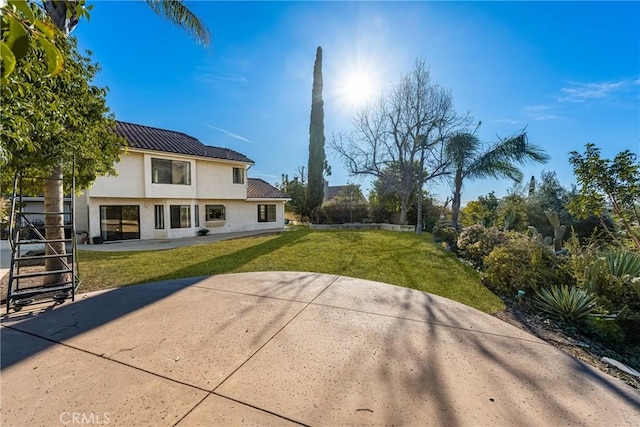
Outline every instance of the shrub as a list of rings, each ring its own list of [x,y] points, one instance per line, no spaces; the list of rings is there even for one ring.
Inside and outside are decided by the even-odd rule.
[[[542,311],[569,323],[577,323],[585,320],[587,316],[595,311],[596,307],[596,296],[592,294],[588,294],[575,286],[553,286],[549,288],[542,288],[540,292],[537,292],[534,301],[534,305]]]
[[[506,233],[495,227],[486,228],[481,225],[473,225],[462,230],[457,240],[458,255],[467,260],[476,268],[482,268],[484,264],[484,258],[489,255],[496,246],[503,244],[507,241]]]
[[[625,342],[626,336],[624,329],[617,321],[590,316],[586,320],[586,331],[590,334],[594,335],[604,341],[617,346]]]
[[[449,250],[453,251],[457,251],[457,247],[458,231],[453,227],[449,221],[445,220],[441,220],[437,222],[432,231],[434,242],[439,243],[443,243],[447,246]]]
[[[615,249],[602,252],[593,241],[581,245],[574,234],[567,243],[571,253],[568,264],[570,272],[579,287],[590,293],[595,293],[598,297],[599,305],[607,311],[617,311],[626,305],[633,311],[640,311],[640,295],[636,289],[634,274],[638,272],[638,257],[635,253],[626,251],[622,249]]]
[[[618,248],[616,249],[610,250],[605,253],[605,258],[610,270],[611,274],[617,277],[622,277],[626,275],[629,275],[633,277],[640,277],[640,254],[635,253],[622,249]]]
[[[325,203],[320,209],[318,213],[319,224],[341,224],[354,222],[366,222],[368,215],[367,205],[354,203],[350,207],[348,204],[340,203]]]
[[[515,295],[518,290],[523,290],[528,294],[533,294],[544,286],[549,286],[563,279],[558,277],[562,272],[556,269],[556,259],[552,251],[542,245],[519,233],[509,233],[507,241],[502,245],[496,247],[484,260],[485,271],[483,275],[483,283],[489,288],[499,293],[509,295]]]

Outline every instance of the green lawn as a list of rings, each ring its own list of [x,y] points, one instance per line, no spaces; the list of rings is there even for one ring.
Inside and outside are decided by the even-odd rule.
[[[259,271],[304,271],[334,274],[373,280],[425,291],[455,300],[489,313],[501,310],[505,307],[500,299],[480,284],[479,273],[455,260],[455,256],[434,245],[430,233],[419,237],[413,234],[382,231],[311,231],[307,229],[297,229],[274,235],[239,239],[161,251],[129,252],[105,252],[79,251],[79,269],[82,280],[80,291],[84,292],[127,285],[171,279],[227,273]]]

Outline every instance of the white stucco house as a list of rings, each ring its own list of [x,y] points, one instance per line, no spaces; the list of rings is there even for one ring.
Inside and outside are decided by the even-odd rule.
[[[224,233],[246,231],[280,229],[284,228],[284,207],[287,196],[263,180],[248,178],[247,171],[255,163],[245,155],[229,149],[209,146],[184,133],[118,121],[114,131],[128,140],[129,146],[124,149],[116,166],[117,176],[99,177],[94,184],[76,199],[75,209],[76,231],[87,232],[90,238],[100,237],[102,241],[134,239],[162,239],[194,236],[199,230],[208,229],[210,233]]]

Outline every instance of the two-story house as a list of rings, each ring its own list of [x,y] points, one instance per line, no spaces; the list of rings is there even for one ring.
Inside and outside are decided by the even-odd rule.
[[[259,230],[281,229],[284,225],[284,207],[287,196],[263,180],[247,178],[247,171],[255,163],[245,155],[229,149],[209,146],[184,133],[117,121],[115,131],[128,140],[129,146],[124,149],[116,166],[117,175],[101,177],[76,200],[76,230],[87,232],[89,237],[101,237],[103,241],[134,239],[161,239],[193,236],[200,230],[206,228],[212,233],[222,233]]]

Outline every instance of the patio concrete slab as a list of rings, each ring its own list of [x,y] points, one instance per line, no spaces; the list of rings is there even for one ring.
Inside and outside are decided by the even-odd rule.
[[[309,307],[259,353],[217,389],[217,393],[314,425],[575,425],[588,421],[590,425],[625,425],[638,416],[633,404],[620,406],[620,396],[602,394],[601,382],[610,379],[550,345],[538,342],[519,340],[404,319],[313,305]],[[580,375],[566,375],[577,371]]]
[[[211,391],[264,344],[281,328],[305,307],[305,303],[224,292],[200,287],[195,285],[171,294],[171,298],[163,298],[103,324],[87,333],[77,333],[83,323],[77,321],[78,313],[71,309],[73,305],[62,315],[57,316],[58,331],[52,331],[51,326],[27,322],[19,324],[15,328],[48,338],[56,340],[58,336],[66,332],[75,334],[63,341],[68,345],[178,381]],[[166,284],[144,285],[151,291]],[[99,311],[110,311],[110,306],[103,306]]]
[[[494,317],[443,298],[379,283],[308,273],[271,272],[175,280],[92,293],[47,311],[21,312],[4,318],[1,329],[2,387],[1,401],[3,426],[58,425],[61,413],[110,414],[110,425],[281,425],[292,423],[307,425],[594,425],[637,425],[640,402],[638,391]]]
[[[23,356],[32,354],[34,349],[42,349],[38,353],[8,367],[2,366],[2,426],[33,426],[91,425],[104,424],[129,426],[140,425],[172,425],[183,417],[206,396],[206,392],[153,375],[121,364],[117,364],[94,355],[58,344],[52,346],[47,341],[12,329],[2,328],[3,362],[7,360],[4,353],[10,353],[7,357],[22,359]]]
[[[203,402],[183,419],[178,424],[179,427],[222,426],[238,426],[242,425],[265,426],[281,426],[286,427],[299,426],[300,424],[261,410],[218,396],[214,394],[210,394]]]
[[[248,273],[228,274],[212,276],[201,281],[196,285],[199,287],[266,297],[306,302],[310,302],[319,295],[330,285],[340,277],[338,276],[314,273],[296,272],[261,272],[257,281],[255,273]]]
[[[543,342],[535,337],[504,322],[495,323],[495,318],[466,305],[460,304],[452,304],[450,300],[439,296],[416,290],[372,281],[346,277],[340,277],[335,283],[317,298],[314,303],[353,310],[438,324],[476,331],[508,335],[518,338]]]

